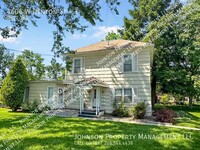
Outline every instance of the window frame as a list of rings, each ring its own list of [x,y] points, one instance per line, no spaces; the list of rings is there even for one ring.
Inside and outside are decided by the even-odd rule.
[[[49,88],[52,88],[53,89],[52,92],[52,99],[54,95],[54,88],[53,86],[48,86],[47,89],[47,100],[49,105],[50,103],[50,102],[49,98],[50,100],[49,95]]]
[[[122,100],[123,100],[125,104],[133,104],[135,100],[136,101],[138,98],[138,88],[136,87],[124,87],[122,88],[115,88],[114,91],[114,100],[116,100],[116,90],[121,90],[122,92]],[[126,103],[124,100],[125,94],[124,90],[125,92],[125,89],[131,89],[131,95],[132,93],[131,98],[131,102],[130,103]],[[121,101],[116,102],[118,103]],[[137,93],[135,93],[136,90]]]
[[[122,65],[122,71],[123,73],[138,72],[138,54],[128,53],[129,54],[124,54],[122,57],[123,62]],[[125,59],[123,58],[127,55],[130,55],[131,57],[131,71],[124,71],[124,70],[125,66],[124,68],[125,63]]]
[[[73,58],[72,72],[74,74],[78,74],[82,73],[83,69],[83,58],[81,57],[76,57],[78,58]],[[75,72],[75,60],[80,60],[80,72]]]

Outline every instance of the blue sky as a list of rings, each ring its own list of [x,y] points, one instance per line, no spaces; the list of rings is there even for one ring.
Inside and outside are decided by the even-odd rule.
[[[124,0],[126,1],[121,1],[121,5],[118,7],[119,15],[117,15],[110,11],[110,10],[107,5],[107,4],[101,2],[102,9],[101,12],[101,17],[103,20],[103,22],[97,22],[96,26],[92,26],[88,23],[85,21],[80,22],[85,25],[89,25],[89,26],[84,33],[77,32],[72,35],[71,33],[66,33],[66,37],[64,40],[64,45],[69,47],[74,50],[75,49],[90,44],[101,41],[105,36],[108,32],[112,30],[115,31],[123,26],[123,17],[125,16],[129,16],[128,14],[128,10],[132,7],[128,2],[128,0]],[[54,55],[51,51],[52,46],[53,42],[53,38],[52,31],[55,29],[53,25],[48,24],[48,23],[45,17],[43,17],[37,21],[38,27],[35,27],[31,24],[28,25],[29,30],[23,30],[19,37],[15,38],[4,39],[0,36],[0,43],[3,43],[7,48],[14,49],[22,51],[25,49],[33,50],[31,51],[42,54],[47,54]],[[49,63],[52,57],[50,56],[43,55],[41,56],[45,59],[44,63],[47,64]],[[1,27],[4,26],[10,26],[10,24],[2,19],[2,16],[0,16],[1,23]],[[20,54],[20,52],[15,52],[16,56]]]
[[[119,15],[117,15],[110,11],[110,10],[106,4],[102,0],[100,3],[102,7],[101,13],[101,17],[103,20],[103,22],[97,22],[96,26],[92,26],[87,23],[86,21],[82,21],[80,22],[84,25],[89,25],[88,29],[83,33],[77,32],[74,34],[66,33],[66,37],[64,40],[64,45],[68,47],[73,50],[77,48],[101,41],[109,31],[114,30],[112,31],[117,31],[117,29],[122,28],[123,24],[123,20],[124,16],[129,17],[128,10],[133,8],[132,7],[128,2],[128,0],[121,0],[121,5],[118,7]],[[55,29],[53,25],[48,24],[48,23],[45,17],[40,18],[37,23],[39,27],[35,27],[31,24],[28,25],[29,30],[23,30],[19,37],[15,38],[3,39],[0,35],[0,43],[3,43],[7,48],[14,49],[22,51],[25,49],[27,49],[31,50],[36,53],[43,54],[54,55],[51,51],[52,46],[53,42],[53,38],[52,31]],[[52,56],[41,55],[45,59],[44,63],[48,65],[50,61],[52,57]],[[1,15],[0,18],[1,27],[6,26],[10,26],[10,24],[2,19]],[[16,56],[20,54],[20,52],[15,52]],[[186,2],[186,0],[181,0],[182,2]]]

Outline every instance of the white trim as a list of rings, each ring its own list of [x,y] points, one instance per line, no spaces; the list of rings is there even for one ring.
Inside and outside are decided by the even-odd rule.
[[[132,72],[138,72],[138,54],[132,54]],[[135,60],[136,58],[136,61],[134,61],[133,62],[133,57],[134,59]],[[135,67],[135,68],[134,69],[134,67]]]
[[[132,102],[130,103],[124,103],[127,104],[133,104],[135,100],[135,95],[136,97],[137,100],[138,96],[138,88],[137,87],[123,86],[125,87],[120,87],[114,88],[114,96],[113,95],[115,101],[115,99],[116,94],[115,90],[121,89],[122,91],[122,98],[124,101],[124,89],[131,89],[132,91]],[[137,93],[135,94],[134,89],[137,89]]]
[[[58,104],[64,104],[64,88],[62,87],[58,87]],[[62,103],[59,103],[59,90],[62,89]]]
[[[49,96],[48,91],[49,93],[49,88],[53,88],[53,94],[52,99],[54,95],[54,86],[48,86],[47,89],[47,104],[51,104],[49,102],[48,94]]]
[[[72,74],[79,74],[83,72],[83,69],[81,68],[85,68],[83,66],[83,57],[75,57],[77,58],[73,58],[72,69]],[[80,72],[78,73],[74,73],[74,69],[75,65],[74,67],[75,63],[75,60],[80,60]]]
[[[122,55],[122,60],[121,58],[122,62],[121,69],[123,73],[124,73],[138,72],[138,54],[131,53],[127,53],[127,54]],[[131,71],[127,71],[125,72],[124,69],[124,61],[125,63],[124,58],[125,55],[131,55],[131,59],[132,65]],[[136,61],[133,60],[137,59],[136,60]]]

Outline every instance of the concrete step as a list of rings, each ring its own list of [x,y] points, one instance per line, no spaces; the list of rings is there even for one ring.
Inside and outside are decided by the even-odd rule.
[[[79,114],[79,117],[85,117],[94,118],[98,118],[99,116],[98,115],[88,114]]]

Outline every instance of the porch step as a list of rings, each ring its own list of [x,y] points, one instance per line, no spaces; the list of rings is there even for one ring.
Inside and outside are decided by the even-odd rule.
[[[100,111],[96,116],[96,111],[94,110],[85,110],[84,112],[83,110],[81,114],[79,111],[79,116],[84,117],[95,117],[96,118],[104,114],[104,110],[100,110]]]
[[[85,117],[94,118],[98,118],[100,116],[96,115],[86,114],[79,114],[79,117]]]

